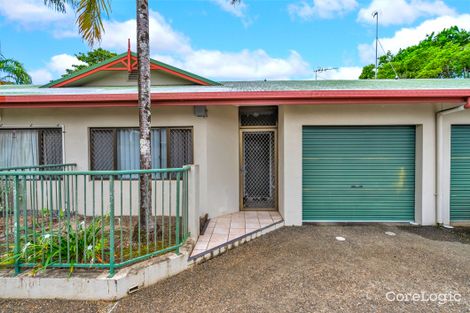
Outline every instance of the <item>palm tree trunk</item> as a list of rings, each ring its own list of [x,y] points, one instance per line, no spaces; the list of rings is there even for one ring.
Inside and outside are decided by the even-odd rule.
[[[138,70],[138,95],[139,117],[140,139],[140,169],[151,169],[151,92],[150,88],[151,84],[149,36],[149,17],[148,0],[137,0],[137,48]],[[141,231],[146,234],[148,230],[148,222],[151,212],[151,194],[152,190],[150,174],[140,175],[140,215]]]

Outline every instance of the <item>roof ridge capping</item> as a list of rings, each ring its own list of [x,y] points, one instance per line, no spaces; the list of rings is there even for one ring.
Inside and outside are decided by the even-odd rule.
[[[41,88],[51,88],[66,87],[67,84],[78,80],[82,78],[90,75],[94,73],[100,69],[106,70],[107,66],[114,65],[114,61],[115,62],[121,59],[126,60],[129,56],[137,59],[137,53],[133,52],[129,54],[125,52],[96,64],[83,69],[60,78],[52,81],[46,84],[38,87]],[[186,78],[200,85],[213,86],[217,86],[222,84],[198,75],[193,73],[168,64],[151,58],[150,63],[156,66],[178,74],[184,78]]]

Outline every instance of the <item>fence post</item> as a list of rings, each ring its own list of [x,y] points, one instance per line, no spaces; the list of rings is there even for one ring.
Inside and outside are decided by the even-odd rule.
[[[189,171],[188,176],[188,200],[188,228],[189,234],[192,239],[197,240],[199,233],[199,218],[201,213],[204,212],[199,212],[200,208],[199,207],[199,169],[198,165],[192,165]]]
[[[184,226],[184,240],[187,240],[189,236],[188,219],[189,218],[188,211],[188,195],[189,197],[188,190],[188,182],[189,168],[187,168],[183,174],[183,206]]]
[[[14,267],[16,276],[20,273],[20,255],[19,257],[20,251],[20,214],[19,209],[20,211],[19,204],[19,179],[18,175],[15,175],[14,178],[13,192],[14,212],[14,250],[15,260]]]
[[[176,187],[177,188],[176,193],[176,215],[175,213],[176,221],[176,229],[175,233],[176,239],[176,253],[179,254],[180,234],[180,207],[180,201],[181,203],[180,194],[180,182],[181,172],[177,172]]]
[[[113,277],[115,273],[115,250],[114,243],[115,245],[114,238],[114,227],[115,206],[114,191],[114,176],[110,174],[109,186],[109,190],[110,196],[109,194],[110,222],[110,236],[109,240],[110,244],[110,250],[109,273],[109,278]]]

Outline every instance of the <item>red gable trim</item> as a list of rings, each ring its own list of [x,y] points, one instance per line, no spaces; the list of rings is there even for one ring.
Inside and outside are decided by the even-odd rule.
[[[469,103],[470,90],[366,90],[356,91],[336,90],[334,91],[271,91],[249,92],[211,92],[189,93],[166,93],[152,94],[152,102],[157,105],[185,106],[202,105],[295,105],[302,104],[307,105],[312,104],[378,104],[419,103]],[[74,95],[38,95],[16,96],[0,96],[0,108],[24,108],[87,107],[137,107],[137,94],[96,94]]]
[[[172,75],[180,77],[186,80],[188,80],[201,85],[207,86],[210,85],[206,82],[190,77],[167,68],[155,65],[156,64],[151,64],[151,69],[154,70],[160,70],[164,72],[168,73]]]
[[[108,70],[113,66],[120,63],[124,60],[124,58],[120,58],[122,59],[119,59],[104,65],[96,68],[92,70],[64,81],[54,85],[50,88],[55,88],[62,87],[76,81],[100,71],[107,70]],[[113,68],[110,70],[122,70],[122,68]],[[126,71],[127,69],[127,65],[125,69]]]
[[[125,71],[129,72],[133,70],[137,70],[137,66],[138,62],[136,57],[132,55],[128,54],[118,59],[108,63],[102,65],[84,73],[50,86],[52,88],[57,88],[66,86],[72,83],[89,76],[101,71]],[[206,86],[211,84],[207,82],[172,70],[168,68],[151,63],[151,70],[159,70],[192,82],[197,84]],[[114,66],[120,64],[123,66],[116,67]]]

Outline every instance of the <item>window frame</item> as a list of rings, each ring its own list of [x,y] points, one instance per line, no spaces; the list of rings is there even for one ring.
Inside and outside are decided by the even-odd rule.
[[[61,155],[62,163],[58,164],[65,164],[65,131],[63,126],[58,125],[56,126],[52,126],[30,127],[26,127],[4,126],[0,126],[0,131],[28,131],[26,130],[34,131],[38,131],[38,143],[37,141],[38,149],[38,165],[33,165],[33,166],[51,165],[55,164],[45,164],[44,161],[45,157],[44,156],[44,150],[40,145],[44,143],[43,136],[43,132],[49,130],[56,130],[60,132],[61,140]]]
[[[88,167],[90,171],[95,171],[93,168],[93,157],[92,132],[96,130],[103,130],[112,131],[113,135],[113,163],[113,167],[112,171],[120,171],[117,168],[118,151],[117,142],[118,138],[117,133],[120,130],[139,130],[139,127],[126,126],[124,127],[112,127],[114,126],[107,127],[103,127],[88,127]],[[157,129],[166,129],[166,135],[165,133],[167,147],[166,152],[167,162],[168,162],[167,166],[171,163],[170,154],[171,150],[169,147],[170,143],[170,130],[191,130],[191,149],[192,161],[194,164],[194,130],[193,126],[152,126],[150,130]],[[157,180],[174,180],[177,178],[172,178],[173,175],[169,175],[165,178],[157,178]],[[138,180],[138,178],[121,178],[121,180]],[[108,176],[102,178],[107,180],[110,178]]]

